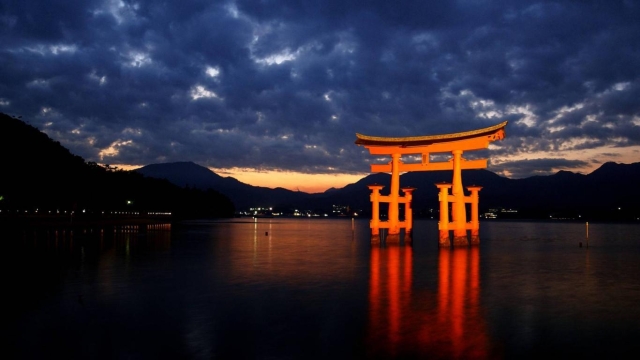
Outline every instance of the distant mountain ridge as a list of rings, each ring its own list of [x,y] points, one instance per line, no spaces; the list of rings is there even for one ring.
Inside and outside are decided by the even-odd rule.
[[[521,179],[510,179],[486,170],[463,170],[463,186],[480,185],[481,210],[496,209],[517,209],[521,217],[542,218],[550,216],[589,216],[601,218],[623,215],[630,219],[640,215],[640,167],[640,163],[622,164],[609,162],[587,175],[564,171],[548,176],[537,176]],[[213,188],[228,196],[235,203],[237,210],[257,206],[270,206],[284,208],[296,207],[330,212],[332,205],[344,205],[367,214],[370,210],[369,190],[366,185],[376,183],[386,186],[382,193],[387,194],[390,184],[390,176],[386,174],[371,174],[354,183],[339,189],[332,188],[321,194],[311,194],[283,189],[273,189],[248,185],[230,177],[221,177],[210,170],[191,162],[148,165],[136,170],[144,175],[166,179],[178,185],[202,188]],[[451,182],[452,171],[406,173],[401,176],[401,186],[415,187],[413,206],[416,215],[428,216],[438,209],[438,193],[434,183]]]
[[[187,186],[202,189],[214,189],[228,196],[234,203],[237,209],[247,209],[251,207],[261,207],[294,205],[311,199],[313,195],[308,193],[291,191],[283,188],[270,188],[254,186],[243,183],[232,177],[222,177],[209,169],[191,162],[173,162],[175,163],[153,164],[134,170],[139,173],[149,177],[161,178],[183,187]]]
[[[333,205],[340,205],[368,216],[371,207],[367,185],[375,183],[384,185],[383,194],[388,194],[390,179],[389,174],[371,174],[352,184],[318,194],[311,194],[279,188],[273,189],[248,185],[230,177],[223,177],[206,168],[191,162],[184,162],[149,165],[131,172],[110,171],[95,163],[87,163],[37,129],[15,118],[0,113],[0,132],[12,141],[0,142],[0,162],[3,166],[3,175],[0,179],[0,208],[13,209],[121,209],[125,208],[150,209],[170,208],[187,216],[195,216],[190,209],[197,209],[197,213],[218,216],[230,216],[233,212],[233,203],[238,211],[254,206],[279,208],[285,210],[298,208],[330,213]],[[564,171],[548,176],[538,176],[522,179],[509,179],[486,170],[463,170],[463,185],[482,185],[480,193],[480,211],[492,209],[517,209],[519,218],[580,217],[587,219],[640,220],[640,163],[624,164],[609,162],[587,175]],[[435,183],[452,181],[451,171],[405,173],[401,178],[401,186],[415,187],[413,206],[415,216],[433,216],[439,207]],[[131,198],[134,205],[126,205]]]

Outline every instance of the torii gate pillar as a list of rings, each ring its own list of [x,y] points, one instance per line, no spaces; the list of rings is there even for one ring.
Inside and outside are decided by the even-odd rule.
[[[454,246],[464,246],[468,245],[466,226],[466,214],[464,194],[462,183],[461,170],[461,156],[463,152],[462,150],[452,150],[453,158],[453,175],[452,194],[453,200],[452,209],[453,231],[454,235],[452,245]]]
[[[388,234],[385,240],[388,242],[400,242],[400,232],[399,209],[400,171],[399,172],[400,153],[392,153],[391,156],[392,160],[391,167],[392,171],[391,176],[391,182],[390,193],[388,197],[389,206],[388,207]]]

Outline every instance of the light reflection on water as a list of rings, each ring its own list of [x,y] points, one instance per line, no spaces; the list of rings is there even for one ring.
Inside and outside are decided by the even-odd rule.
[[[394,357],[447,358],[494,358],[498,356],[491,346],[480,304],[480,252],[478,248],[442,249],[438,251],[438,281],[436,291],[413,288],[413,247],[391,246],[387,248],[371,248],[369,308],[369,355],[384,354]]]
[[[3,234],[5,250],[10,254],[8,276],[10,347],[16,358],[36,358],[63,353],[68,358],[423,358],[532,358],[562,354],[594,359],[638,351],[640,282],[640,226],[632,224],[591,224],[587,249],[584,223],[486,222],[481,225],[481,245],[470,249],[438,249],[435,221],[416,221],[413,245],[370,246],[367,220],[357,221],[353,232],[350,219],[243,219],[219,222],[195,222],[180,225],[128,226],[92,229],[21,229]]]

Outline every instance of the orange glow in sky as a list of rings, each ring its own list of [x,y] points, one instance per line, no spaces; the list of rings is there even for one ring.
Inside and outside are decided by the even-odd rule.
[[[309,193],[318,193],[323,192],[330,188],[341,188],[347,185],[358,181],[370,173],[354,174],[312,174],[288,171],[269,171],[246,168],[233,168],[229,169],[213,168],[209,169],[219,175],[225,177],[232,177],[244,183],[251,185],[272,188],[280,187],[294,191],[298,191]],[[117,164],[111,165],[123,170],[132,170],[142,167],[139,165],[130,165]]]
[[[323,192],[330,188],[340,188],[358,181],[371,173],[349,174],[342,173],[328,174],[313,174],[289,171],[263,170],[248,168],[232,168],[228,169],[218,168],[208,168],[223,177],[232,177],[244,183],[251,185],[272,188],[280,187],[294,191],[300,191],[310,193],[318,193]],[[621,163],[634,163],[640,156],[640,146],[620,147],[604,146],[594,149],[553,151],[547,152],[536,152],[507,156],[493,156],[489,155],[490,163],[497,164],[504,162],[517,161],[526,159],[549,158],[561,158],[571,160],[581,160],[589,162],[589,166],[577,169],[551,169],[554,173],[560,170],[567,170],[579,173],[587,174],[595,170],[604,163],[610,161]],[[112,164],[122,170],[131,170],[142,167],[140,165],[132,165]],[[509,177],[511,175],[508,171],[500,175]],[[490,164],[488,171],[493,171]]]
[[[212,171],[222,176],[230,176],[244,183],[252,185],[273,188],[280,187],[294,191],[300,191],[310,193],[316,193],[323,192],[330,188],[341,188],[349,184],[356,182],[370,173],[354,174],[313,174],[285,171],[266,171],[242,168],[222,169],[211,168]]]

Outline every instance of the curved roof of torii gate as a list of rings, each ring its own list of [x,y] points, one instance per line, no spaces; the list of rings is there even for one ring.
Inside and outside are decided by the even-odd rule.
[[[416,146],[461,140],[489,135],[491,135],[501,130],[507,125],[508,121],[503,122],[489,127],[468,131],[455,133],[434,135],[403,137],[391,137],[369,136],[356,133],[357,139],[354,143],[358,145],[385,146]]]

